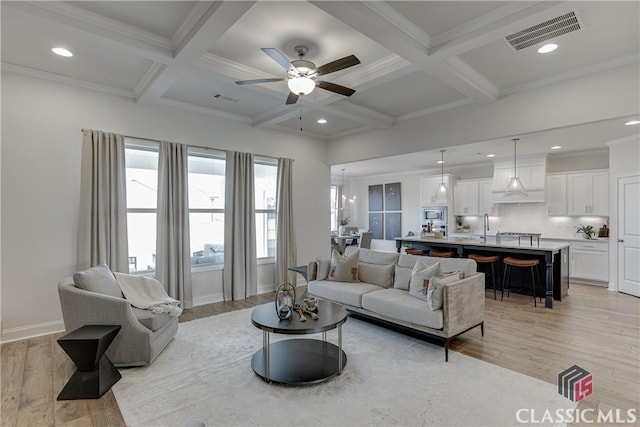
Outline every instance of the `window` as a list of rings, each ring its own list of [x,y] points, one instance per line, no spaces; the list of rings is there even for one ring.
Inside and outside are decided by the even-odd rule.
[[[215,152],[193,149],[189,150],[188,166],[189,204],[190,238],[192,265],[212,264],[222,265],[224,261],[224,218],[225,196],[225,154],[221,152]]]
[[[330,225],[331,223],[331,230],[337,230],[338,228],[338,186],[332,183],[330,190],[330,194],[331,208],[330,212],[331,216]]]
[[[273,159],[261,159],[256,158],[254,165],[255,197],[256,221],[256,248],[257,258],[271,258],[275,257],[276,242],[276,204],[277,182],[277,165]]]
[[[128,231],[129,272],[155,271],[156,233],[158,148],[148,145],[140,145],[127,141],[125,146],[127,223]]]

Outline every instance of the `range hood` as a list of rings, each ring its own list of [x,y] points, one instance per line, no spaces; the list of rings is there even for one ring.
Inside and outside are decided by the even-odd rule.
[[[507,186],[514,173],[513,157],[509,159],[505,158],[494,160],[494,172],[492,188],[492,199],[493,203],[545,203],[546,163],[546,154],[541,155],[519,156],[516,171],[519,178],[526,190],[527,194],[505,195]]]

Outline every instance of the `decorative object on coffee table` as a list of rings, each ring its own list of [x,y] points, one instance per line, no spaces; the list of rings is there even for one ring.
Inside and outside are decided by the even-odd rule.
[[[77,369],[59,394],[56,400],[97,399],[104,395],[121,377],[118,371],[104,353],[121,329],[121,325],[85,325],[57,340],[58,343],[73,361]]]
[[[283,320],[289,319],[292,315],[295,302],[295,287],[289,283],[283,283],[276,289],[275,304],[276,312],[279,318]]]

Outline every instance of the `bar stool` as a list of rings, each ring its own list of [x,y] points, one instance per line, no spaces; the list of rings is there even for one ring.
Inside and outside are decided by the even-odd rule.
[[[473,260],[480,264],[491,264],[491,274],[492,278],[494,295],[494,299],[497,299],[496,292],[496,282],[500,286],[499,282],[499,278],[495,272],[495,264],[500,262],[500,255],[495,255],[489,256],[478,254],[469,254],[468,258]]]
[[[429,256],[433,257],[437,257],[448,258],[454,257],[454,254],[450,251],[430,250],[429,255]]]
[[[537,308],[536,299],[536,276],[537,278],[537,282],[540,283],[537,267],[539,264],[539,259],[520,259],[512,257],[507,257],[503,259],[503,263],[505,264],[505,268],[502,286],[502,290],[501,301],[504,296],[504,288],[506,283],[507,273],[509,276],[509,285],[510,285],[511,277],[512,272],[510,271],[509,267],[524,268],[531,268],[532,283],[533,287],[534,304]],[[510,293],[510,286],[507,288],[508,296]],[[541,296],[540,298],[542,303]]]
[[[421,256],[425,254],[427,252],[424,250],[412,248],[406,248],[405,251],[406,254],[415,255],[419,255]]]

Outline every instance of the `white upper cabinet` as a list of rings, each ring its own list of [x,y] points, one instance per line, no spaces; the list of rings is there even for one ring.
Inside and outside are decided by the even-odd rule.
[[[548,215],[553,216],[560,216],[567,215],[567,176],[563,174],[559,175],[547,175],[546,195],[546,199]]]
[[[454,188],[454,215],[458,215],[477,216],[479,213],[479,198],[478,181],[456,181]]]
[[[449,205],[451,194],[453,190],[451,183],[451,179],[450,175],[444,175],[444,182],[447,187],[448,191],[444,194],[437,190],[442,181],[442,177],[439,174],[438,176],[422,177],[420,180],[420,201],[421,205]]]
[[[604,216],[609,216],[609,175],[607,171],[599,171],[597,172],[587,172],[567,175],[568,211],[568,215],[577,216],[583,215]]]
[[[478,195],[479,199],[478,203],[479,207],[478,214],[483,215],[486,213],[492,216],[497,215],[497,211],[496,206],[493,202],[492,188],[493,180],[491,179],[484,180],[478,180]]]

